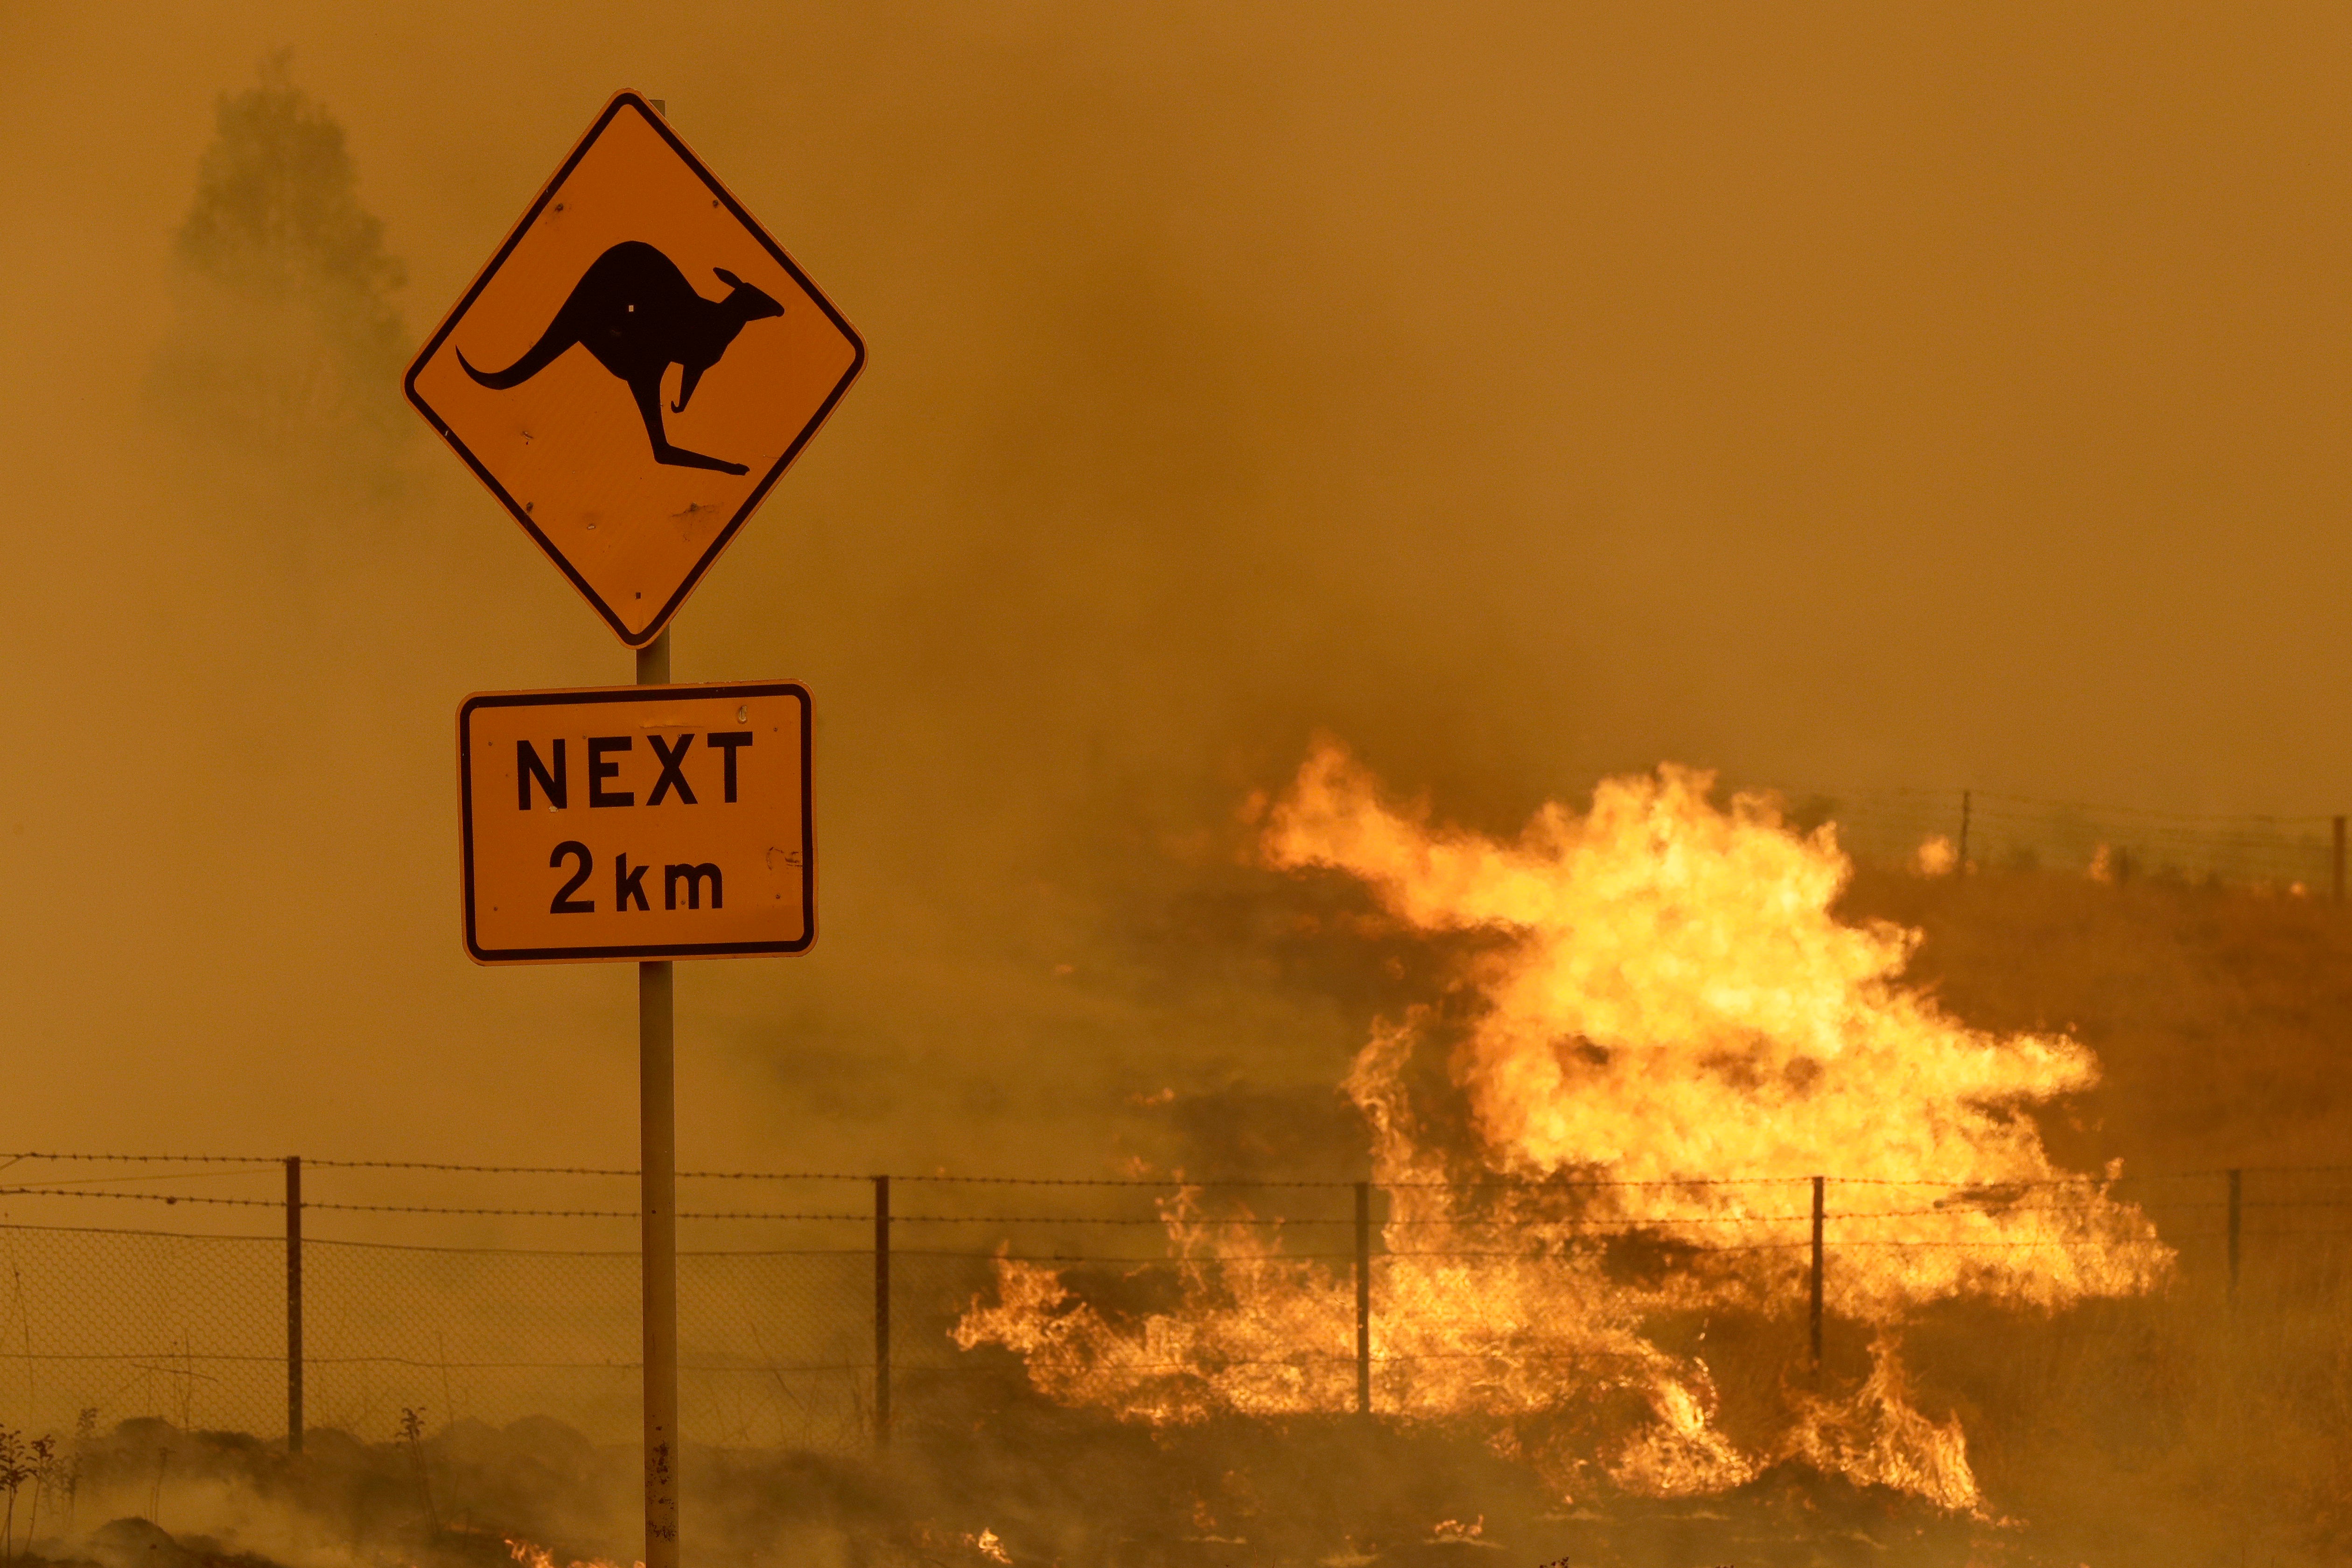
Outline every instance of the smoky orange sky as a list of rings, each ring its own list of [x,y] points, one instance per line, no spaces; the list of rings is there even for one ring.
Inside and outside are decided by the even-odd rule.
[[[18,0],[0,9],[0,367],[14,742],[0,771],[8,1051],[0,1144],[626,1164],[635,1148],[630,967],[477,970],[457,940],[452,718],[469,690],[625,682],[631,658],[473,479],[413,421],[406,503],[254,501],[245,483],[167,457],[139,390],[174,318],[172,247],[223,94],[272,57],[346,128],[363,200],[405,267],[404,331],[421,342],[614,89],[646,91],[866,335],[866,374],[675,622],[678,679],[796,677],[816,694],[820,940],[810,957],[681,968],[681,1163],[800,1168],[1095,1171],[1132,1095],[1238,1075],[1332,1083],[1362,1034],[1345,1001],[1200,952],[1159,910],[1230,868],[1236,804],[1293,771],[1319,728],[1446,814],[1490,826],[1664,759],[1809,785],[1967,785],[2186,810],[2352,810],[2346,641],[2352,15],[2323,5],[69,5]]]

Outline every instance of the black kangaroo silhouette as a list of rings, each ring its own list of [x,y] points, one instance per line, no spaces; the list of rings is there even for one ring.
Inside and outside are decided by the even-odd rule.
[[[495,373],[476,369],[458,350],[459,363],[478,384],[502,391],[530,379],[576,343],[584,346],[604,368],[627,384],[642,415],[657,463],[745,474],[746,466],[677,447],[667,439],[659,388],[670,363],[684,366],[679,396],[670,412],[683,412],[702,375],[722,357],[746,322],[783,314],[784,306],[723,268],[713,270],[731,291],[717,302],[701,297],[670,258],[651,244],[627,240],[607,249],[587,268],[539,340],[514,364]]]

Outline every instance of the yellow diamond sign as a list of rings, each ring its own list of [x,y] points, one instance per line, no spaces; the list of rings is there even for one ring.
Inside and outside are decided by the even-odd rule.
[[[606,107],[408,369],[404,389],[415,405],[629,647],[655,637],[834,407],[863,365],[865,346],[850,324],[638,93],[622,91]]]

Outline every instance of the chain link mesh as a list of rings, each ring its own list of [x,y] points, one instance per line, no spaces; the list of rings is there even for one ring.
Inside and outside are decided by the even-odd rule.
[[[184,1429],[283,1430],[286,1404],[284,1242],[277,1237],[192,1236],[152,1232],[12,1225],[0,1227],[0,1258],[8,1271],[0,1302],[0,1405],[26,1430],[71,1431],[83,1408],[96,1407],[110,1419],[140,1415],[168,1420]]]
[[[887,1389],[894,1428],[970,1423],[1017,1395],[1128,1414],[1344,1413],[1364,1399],[1386,1416],[1528,1413],[1630,1363],[1705,1353],[1719,1382],[1789,1380],[1810,1367],[1815,1271],[1811,1183],[1370,1190],[1360,1233],[1349,1184],[1174,1194],[1139,1184],[902,1184],[887,1260],[834,1180],[828,1196],[744,1211],[828,1215],[767,1226],[778,1245],[690,1247],[679,1256],[681,1423],[696,1441],[731,1447],[848,1452],[872,1443],[877,1427],[877,1261],[889,1277]],[[1890,1321],[1918,1344],[1978,1347],[1935,1363],[1977,1409],[2110,1398],[2151,1366],[2194,1385],[2184,1407],[2237,1399],[2320,1441],[2352,1408],[2352,1342],[2342,1309],[2352,1283],[2352,1169],[2220,1173],[1984,1194],[1895,1183],[1826,1183],[1819,1257],[1822,1357],[1832,1369],[1863,1365]],[[301,1249],[307,1424],[385,1439],[414,1409],[431,1425],[551,1415],[600,1442],[628,1442],[639,1429],[639,1266],[633,1249],[435,1246],[309,1238]],[[276,1436],[287,1420],[287,1245],[283,1237],[6,1223],[0,1237],[0,1419],[26,1431],[69,1432],[82,1413]],[[2146,1216],[2154,1266],[2134,1289],[2074,1293],[2086,1248],[2118,1211]],[[1986,1210],[1995,1211],[2028,1229],[1985,1233]],[[2036,1305],[2033,1281],[2065,1287]]]

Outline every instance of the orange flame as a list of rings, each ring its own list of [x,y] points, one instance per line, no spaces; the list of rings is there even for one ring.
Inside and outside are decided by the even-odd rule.
[[[550,1549],[518,1537],[502,1537],[512,1559],[521,1568],[558,1568],[553,1553]],[[617,1568],[612,1562],[601,1559],[581,1560],[572,1558],[562,1568]],[[634,1563],[634,1568],[646,1568],[642,1560]]]
[[[2096,1179],[2054,1169],[2021,1106],[2094,1083],[2095,1062],[2069,1037],[1975,1031],[1899,982],[1918,934],[1883,923],[1845,925],[1832,911],[1852,869],[1830,826],[1799,836],[1761,795],[1710,804],[1711,775],[1675,768],[1601,784],[1586,815],[1547,805],[1513,844],[1441,828],[1382,801],[1370,776],[1336,746],[1322,744],[1265,820],[1262,850],[1274,867],[1337,868],[1362,881],[1391,916],[1423,932],[1478,932],[1495,939],[1470,969],[1483,1007],[1465,1026],[1423,1007],[1377,1026],[1345,1082],[1371,1131],[1373,1176],[1388,1196],[1370,1332],[1377,1408],[1408,1417],[1538,1417],[1605,1408],[1577,1442],[1533,1440],[1563,1488],[1594,1475],[1654,1496],[1720,1491],[1784,1458],[1980,1512],[1962,1431],[1912,1408],[1895,1331],[1906,1312],[1937,1299],[1973,1293],[2045,1307],[2151,1289],[2172,1261],[2147,1218]],[[1162,1205],[1181,1283],[1177,1308],[1117,1325],[1073,1297],[1053,1268],[1000,1258],[995,1302],[973,1301],[954,1338],[1015,1350],[1048,1397],[1153,1421],[1349,1408],[1354,1399],[1353,1300],[1345,1272],[1282,1254],[1278,1229],[1205,1217],[1189,1191]],[[1790,1394],[1776,1430],[1729,1436],[1705,1353],[1668,1352],[1647,1327],[1659,1312],[1784,1311],[1806,1291],[1812,1173],[1839,1173],[1827,1310],[1874,1326],[1871,1376],[1844,1401]],[[1436,1049],[1466,1111],[1468,1133],[1449,1132],[1409,1062]]]

